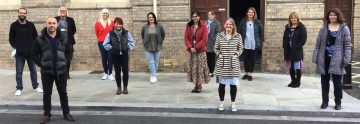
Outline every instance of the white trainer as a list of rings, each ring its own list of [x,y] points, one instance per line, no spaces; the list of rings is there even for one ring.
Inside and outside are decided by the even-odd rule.
[[[224,104],[225,103],[221,102],[218,107],[218,110],[223,111],[224,109]]]
[[[231,110],[234,112],[238,111],[237,110],[237,109],[234,102],[233,102],[231,106]]]
[[[39,87],[35,88],[37,89],[33,89],[34,92],[43,93],[43,89]]]
[[[108,77],[108,80],[114,81],[115,79],[113,75],[111,73]]]
[[[22,93],[22,91],[20,90],[16,90],[15,95],[16,96],[20,96]]]
[[[110,75],[104,74],[104,77],[103,75],[102,80],[107,80],[109,76]]]
[[[154,78],[154,82],[157,83],[158,81],[158,80],[155,76]]]
[[[156,82],[155,77],[151,76],[150,79],[150,83],[153,84]]]

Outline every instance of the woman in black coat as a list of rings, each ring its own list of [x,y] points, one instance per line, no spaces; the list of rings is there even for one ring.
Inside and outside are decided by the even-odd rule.
[[[289,16],[288,22],[289,22],[285,27],[285,29],[283,37],[284,59],[288,66],[290,74],[291,80],[290,84],[288,84],[288,87],[296,88],[300,86],[301,72],[301,71],[303,60],[304,53],[303,52],[303,46],[305,45],[307,38],[307,33],[306,28],[301,21],[297,13],[296,12],[292,12]]]

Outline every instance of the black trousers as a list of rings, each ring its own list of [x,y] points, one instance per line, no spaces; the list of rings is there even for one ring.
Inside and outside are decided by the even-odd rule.
[[[225,87],[226,85],[219,83],[218,91],[219,95],[220,101],[224,101],[225,91]],[[230,90],[231,102],[235,102],[237,91],[237,86],[235,85],[230,85]]]
[[[341,105],[341,100],[343,95],[342,90],[341,81],[342,75],[333,74],[329,74],[328,72],[330,64],[331,58],[329,57],[325,57],[325,75],[321,75],[321,80],[322,98],[322,102],[324,103],[328,103],[329,99],[329,90],[330,84],[329,85],[330,77],[331,76],[333,80],[334,89],[335,103]]]
[[[213,73],[215,68],[216,56],[217,55],[213,52],[208,52],[206,53],[207,57],[207,62],[210,73]]]
[[[253,72],[255,67],[255,63],[257,52],[257,50],[245,49],[244,50],[243,55],[245,72],[251,72],[251,73]]]
[[[71,63],[73,56],[73,52],[70,52],[69,59],[68,57],[67,64],[67,72],[69,78],[70,76],[70,72],[69,74],[70,71]],[[72,45],[69,46],[74,47]]]
[[[115,70],[115,77],[117,85],[117,87],[121,87],[121,70],[123,73],[123,86],[126,87],[128,86],[129,70],[128,65],[129,61],[129,57],[128,54],[124,54],[126,55],[111,55]]]
[[[60,101],[63,112],[64,115],[70,112],[69,106],[68,103],[68,99],[66,87],[67,87],[67,74],[65,73],[58,76],[42,74],[41,76],[44,93],[43,94],[43,103],[44,115],[49,116],[51,116],[51,112],[50,114],[51,108],[51,100],[52,90],[54,82],[54,80],[60,97]]]

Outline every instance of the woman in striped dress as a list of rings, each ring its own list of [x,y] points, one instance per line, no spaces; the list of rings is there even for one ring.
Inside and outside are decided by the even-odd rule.
[[[224,25],[225,31],[220,33],[217,35],[214,49],[216,54],[218,57],[215,68],[215,74],[217,79],[216,82],[219,83],[218,94],[219,92],[220,101],[219,110],[224,110],[224,103],[225,87],[226,85],[230,85],[231,105],[231,110],[233,111],[237,111],[237,108],[235,106],[235,102],[237,90],[237,86],[239,82],[240,70],[240,63],[238,57],[241,55],[243,47],[241,35],[236,32],[236,26],[234,21],[232,18],[228,18],[225,23]]]

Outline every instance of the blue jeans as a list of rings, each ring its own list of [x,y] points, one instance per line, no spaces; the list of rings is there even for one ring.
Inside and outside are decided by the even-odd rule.
[[[37,81],[37,74],[35,64],[32,60],[30,55],[24,55],[26,56],[21,55],[17,55],[15,56],[16,60],[16,80],[17,84],[16,88],[17,90],[21,90],[23,89],[23,85],[22,81],[23,71],[25,63],[25,59],[27,61],[30,72],[30,76],[32,84],[33,89],[36,89],[38,86],[39,85]]]
[[[106,51],[102,44],[104,43],[102,42],[98,42],[98,46],[101,54],[103,67],[104,71],[104,73],[108,74],[108,75],[112,74],[112,64],[111,55],[110,51]]]
[[[160,57],[161,51],[145,51],[145,54],[147,58],[148,65],[151,75],[151,76],[156,77],[156,74],[158,69],[158,65]]]

